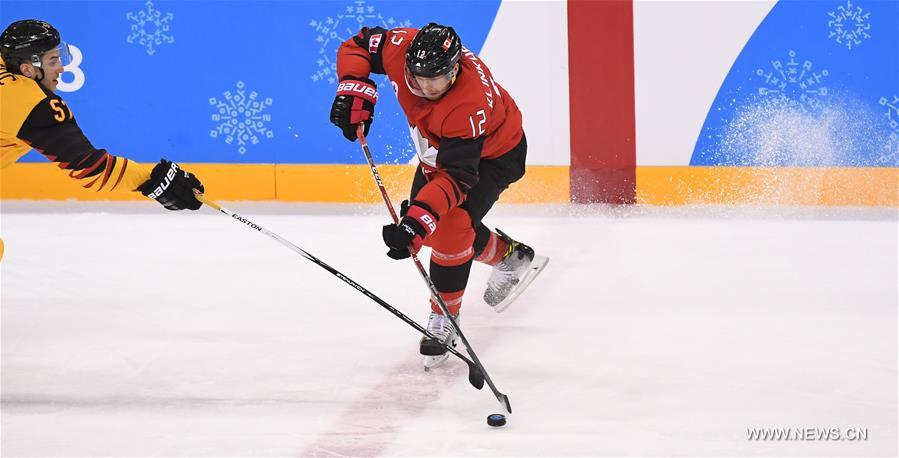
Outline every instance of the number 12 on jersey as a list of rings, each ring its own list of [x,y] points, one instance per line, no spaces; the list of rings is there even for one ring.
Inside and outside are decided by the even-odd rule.
[[[470,115],[470,121],[472,132],[472,137],[476,138],[485,133],[484,125],[486,121],[486,114],[484,109],[478,111],[475,115]],[[477,122],[477,129],[476,126],[476,117],[480,119]]]

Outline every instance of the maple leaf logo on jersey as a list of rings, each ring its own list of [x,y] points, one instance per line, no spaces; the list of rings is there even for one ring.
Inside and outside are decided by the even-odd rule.
[[[372,53],[376,53],[380,44],[382,38],[382,34],[375,34],[370,37],[369,44],[369,52]]]

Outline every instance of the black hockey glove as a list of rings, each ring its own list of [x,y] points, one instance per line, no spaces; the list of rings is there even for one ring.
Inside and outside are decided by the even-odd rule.
[[[337,89],[337,94],[331,108],[330,118],[331,122],[342,130],[344,136],[349,140],[354,142],[357,138],[357,124],[362,123],[364,127],[364,134],[367,135],[374,117],[374,107],[378,98],[376,85],[371,79],[346,76],[340,82]]]
[[[390,258],[398,260],[407,258],[411,256],[409,249],[410,245],[416,255],[422,247],[424,239],[436,230],[437,222],[437,217],[433,215],[426,205],[413,202],[401,220],[399,224],[390,224],[383,226],[382,235],[384,242],[391,249],[386,253]]]
[[[181,210],[185,209],[198,210],[203,204],[197,200],[194,193],[194,188],[204,193],[204,188],[201,182],[192,174],[183,170],[175,163],[162,159],[152,170],[150,179],[137,188],[145,196],[155,199],[166,208],[170,210]]]

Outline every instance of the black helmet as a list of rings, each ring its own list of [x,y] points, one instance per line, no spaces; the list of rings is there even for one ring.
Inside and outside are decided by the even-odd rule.
[[[13,22],[0,35],[0,54],[9,71],[13,73],[19,73],[19,63],[28,62],[40,68],[42,54],[50,50],[60,47],[61,41],[59,32],[47,22],[31,19]]]
[[[415,76],[434,77],[446,74],[453,70],[456,63],[460,60],[462,51],[461,40],[452,27],[440,25],[432,22],[420,29],[406,50],[406,62],[408,70]]]

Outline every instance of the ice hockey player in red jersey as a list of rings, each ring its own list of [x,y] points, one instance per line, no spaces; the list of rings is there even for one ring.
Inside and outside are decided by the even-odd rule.
[[[376,85],[369,77],[371,73],[387,75],[407,118],[419,161],[409,199],[401,204],[401,223],[383,226],[382,234],[392,259],[409,258],[409,246],[416,252],[424,245],[431,246],[430,276],[450,312],[458,319],[473,260],[494,266],[483,300],[499,312],[506,308],[546,263],[546,257],[535,258],[534,249],[498,231],[492,232],[481,221],[505,189],[524,175],[527,145],[522,126],[522,115],[509,93],[496,82],[487,66],[471,51],[462,46],[460,39],[452,27],[430,23],[421,29],[367,27],[343,43],[338,51],[337,70],[340,81],[331,112],[331,121],[342,130],[347,140],[356,141],[356,126],[362,122],[366,135],[370,129],[378,96]],[[426,356],[425,367],[432,367],[449,357],[441,342],[455,346],[457,335],[432,298],[428,329],[440,342],[422,337],[420,352]]]

